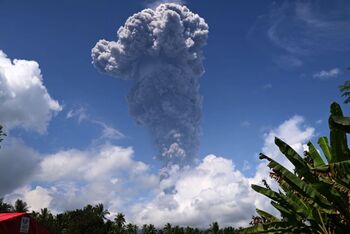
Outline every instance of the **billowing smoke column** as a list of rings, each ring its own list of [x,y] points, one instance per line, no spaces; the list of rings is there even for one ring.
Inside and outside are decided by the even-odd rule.
[[[155,9],[146,9],[129,17],[124,26],[120,27],[117,33],[117,41],[100,40],[92,50],[93,63],[99,71],[118,78],[135,81],[134,85],[127,97],[130,113],[136,120],[138,124],[149,128],[154,138],[155,144],[159,151],[159,157],[167,165],[175,164],[184,165],[191,163],[197,155],[199,144],[199,137],[201,114],[201,97],[199,93],[199,78],[204,72],[202,61],[203,60],[202,47],[206,44],[208,33],[208,26],[202,18],[190,11],[187,7],[176,4],[161,4]]]

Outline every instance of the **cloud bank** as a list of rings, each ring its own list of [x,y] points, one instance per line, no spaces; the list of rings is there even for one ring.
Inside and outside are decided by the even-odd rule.
[[[197,155],[199,144],[199,139],[202,99],[199,93],[199,79],[204,71],[202,62],[203,58],[202,49],[206,42],[208,34],[208,26],[202,18],[190,11],[187,7],[176,4],[161,4],[153,10],[147,9],[135,14],[128,19],[124,26],[120,27],[117,33],[117,41],[100,40],[92,50],[93,65],[101,72],[119,78],[133,81],[134,84],[127,97],[130,113],[135,119],[137,123],[150,129],[156,146],[159,151],[159,157],[166,165],[177,164],[185,165],[192,162]]]
[[[52,99],[43,83],[41,72],[39,68],[39,64],[35,61],[21,60],[14,59],[13,61],[7,57],[5,53],[0,50],[0,123],[4,125],[9,129],[16,127],[21,127],[28,130],[32,130],[43,134],[46,130],[49,122],[54,114],[62,110],[62,108],[56,100]]]
[[[213,155],[207,155],[199,165],[193,168],[182,169],[174,168],[169,172],[169,177],[161,181],[160,186],[161,190],[152,201],[141,204],[137,204],[132,207],[132,211],[134,215],[134,220],[138,223],[153,223],[159,226],[163,226],[167,221],[175,225],[203,227],[208,226],[212,221],[217,221],[223,226],[233,225],[238,226],[246,225],[251,216],[255,211],[254,201],[256,196],[250,189],[249,179],[244,176],[234,165],[232,161],[224,158]],[[172,189],[167,193],[162,191],[167,189]]]
[[[25,185],[18,185],[17,189],[5,196],[6,200],[11,201],[21,198],[27,202],[33,210],[40,210],[40,208],[48,207],[55,212],[61,212],[65,210],[80,208],[88,204],[102,203],[113,212],[120,212],[121,209],[126,209],[126,205],[131,202],[137,197],[141,199],[148,190],[153,190],[158,182],[158,176],[150,174],[149,166],[142,162],[133,160],[134,153],[131,147],[125,148],[109,144],[103,144],[96,147],[84,150],[72,149],[64,150],[48,155],[42,155],[36,164],[34,176],[32,175],[30,184],[35,186]],[[42,204],[38,203],[42,195],[46,202]],[[19,162],[18,166],[23,166],[24,163]]]
[[[41,133],[45,133],[48,125],[54,114],[55,114],[63,109],[56,100],[52,99],[43,83],[42,75],[37,62],[26,60],[9,59],[4,52],[0,50],[0,123],[6,127],[6,131],[8,135],[1,144],[0,167],[0,197],[31,181],[36,172],[41,155],[29,146],[25,144],[22,140],[11,135],[12,129],[17,127]]]
[[[83,150],[73,149],[63,150],[53,154],[43,155],[37,164],[37,168],[31,178],[31,186],[18,185],[18,189],[6,196],[6,201],[13,201],[19,197],[25,200],[34,209],[38,210],[46,206],[57,212],[69,209],[79,208],[89,203],[95,204],[102,201],[114,216],[118,212],[123,212],[130,221],[139,224],[152,223],[159,227],[163,227],[166,222],[184,226],[188,225],[200,227],[207,227],[212,221],[218,221],[221,226],[246,226],[249,222],[257,207],[278,215],[271,205],[269,199],[253,191],[250,187],[251,183],[260,184],[262,179],[266,179],[271,186],[276,186],[268,175],[269,171],[265,162],[258,163],[254,177],[247,177],[237,168],[232,160],[213,155],[206,156],[195,166],[180,167],[176,165],[167,168],[167,177],[163,178],[163,172],[152,173],[149,165],[134,159],[134,153],[132,149],[109,144],[103,144],[96,148]],[[294,116],[278,126],[266,132],[262,151],[287,167],[293,169],[274,144],[272,139],[277,136],[286,141],[300,153],[302,153],[304,145],[314,134],[314,128],[305,125],[304,119],[300,116]],[[42,196],[43,203],[38,202]]]
[[[22,141],[18,139],[11,137],[6,137],[1,145],[0,164],[0,197],[4,196],[5,194],[10,193],[15,189],[24,185],[31,182],[38,168],[38,165],[40,161],[40,155],[34,150],[28,146]]]

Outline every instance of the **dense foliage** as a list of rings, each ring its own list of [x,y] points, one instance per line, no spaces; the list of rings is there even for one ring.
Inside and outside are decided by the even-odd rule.
[[[319,138],[318,143],[321,149],[320,151],[310,142],[308,144],[308,150],[304,152],[304,157],[300,156],[297,152],[279,138],[275,138],[275,143],[280,150],[295,167],[294,172],[288,170],[280,164],[271,158],[261,153],[259,158],[268,161],[268,166],[271,170],[270,176],[277,181],[279,187],[279,191],[273,191],[265,182],[265,186],[252,185],[253,189],[271,199],[271,204],[281,213],[281,218],[276,217],[264,211],[257,209],[259,216],[255,217],[251,223],[253,226],[241,230],[239,233],[349,233],[350,227],[350,153],[348,146],[346,133],[350,133],[350,118],[344,117],[341,108],[336,102],[331,105],[331,114],[329,119],[330,137],[330,145],[326,136]],[[323,156],[319,153],[322,150]]]

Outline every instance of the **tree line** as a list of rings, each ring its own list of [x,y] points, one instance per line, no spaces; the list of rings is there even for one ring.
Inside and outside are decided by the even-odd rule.
[[[85,208],[68,211],[54,215],[48,208],[41,209],[40,212],[33,211],[29,213],[29,206],[23,200],[17,199],[13,205],[7,203],[0,197],[0,213],[19,212],[26,212],[35,220],[53,234],[135,234],[139,233],[146,234],[235,234],[239,230],[232,227],[228,227],[220,228],[218,222],[214,222],[206,229],[193,228],[188,226],[184,227],[167,223],[161,229],[152,224],[145,224],[140,227],[132,223],[127,223],[123,213],[119,213],[111,220],[105,217],[111,213],[104,207],[102,203],[95,205],[86,205]]]

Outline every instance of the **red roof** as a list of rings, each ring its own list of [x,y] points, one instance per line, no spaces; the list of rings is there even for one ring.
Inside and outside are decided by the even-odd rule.
[[[33,234],[50,234],[45,228],[38,223],[26,213],[0,213],[0,233],[3,234],[20,234],[24,233]]]
[[[27,214],[22,212],[20,213],[0,213],[0,222],[5,220],[13,218],[24,215],[25,214]]]

